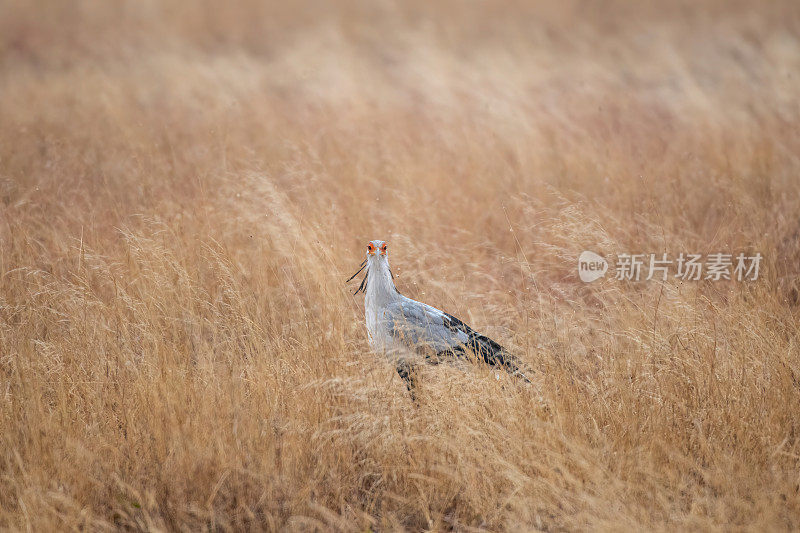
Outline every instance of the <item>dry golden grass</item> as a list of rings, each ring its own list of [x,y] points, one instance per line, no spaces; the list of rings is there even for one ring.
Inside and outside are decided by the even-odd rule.
[[[800,332],[798,324],[800,249],[800,11],[796,2],[676,4],[514,3],[303,3],[281,8],[247,0],[229,2],[4,0],[0,13],[0,529],[329,529],[767,530],[800,528]],[[359,265],[369,238],[386,238],[400,291],[454,313],[513,349],[536,374],[534,389],[478,368],[426,368],[417,407],[390,366],[368,352],[360,297],[351,297],[342,281]],[[575,258],[585,248],[602,253],[760,251],[766,258],[758,282],[579,282]]]

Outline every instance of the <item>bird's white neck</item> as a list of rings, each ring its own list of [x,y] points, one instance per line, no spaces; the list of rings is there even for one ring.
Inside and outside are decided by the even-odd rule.
[[[399,294],[393,281],[391,273],[389,269],[388,260],[379,258],[370,261],[365,296],[365,306],[373,308],[382,307],[397,298]]]

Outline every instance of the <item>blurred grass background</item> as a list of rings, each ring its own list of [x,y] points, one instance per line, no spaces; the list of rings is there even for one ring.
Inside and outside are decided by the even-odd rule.
[[[800,359],[798,350],[800,9],[796,2],[396,2],[106,1],[0,1],[0,527],[16,530],[374,529],[609,530],[737,529],[762,531],[800,528]],[[361,298],[352,298],[342,282],[361,263],[367,239],[387,239],[400,292],[449,311],[508,346],[537,374],[533,389],[480,369],[427,368],[418,407],[412,404],[393,369],[367,351]],[[758,282],[579,282],[575,266],[584,249],[604,253],[762,253],[765,258]]]

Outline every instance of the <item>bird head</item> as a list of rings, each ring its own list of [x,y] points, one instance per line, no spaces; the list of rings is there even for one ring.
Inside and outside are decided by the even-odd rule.
[[[385,261],[388,256],[387,245],[385,241],[377,240],[371,240],[367,245],[367,260],[378,260],[383,257]]]
[[[366,274],[359,287],[354,294],[365,289],[368,277],[372,271],[379,276],[388,272],[387,278],[394,278],[388,266],[388,250],[386,242],[381,240],[372,240],[367,243],[366,256],[359,269],[356,273],[347,280],[348,282],[357,276],[360,272],[366,268]]]

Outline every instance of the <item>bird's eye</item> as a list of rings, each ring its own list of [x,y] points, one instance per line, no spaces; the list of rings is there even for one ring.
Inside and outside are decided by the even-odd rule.
[[[387,249],[387,245],[385,244],[383,245],[382,245],[381,249],[382,251],[386,251]]]
[[[372,244],[370,243],[369,242],[367,249],[368,247],[368,251],[373,251],[373,249],[374,249]]]

